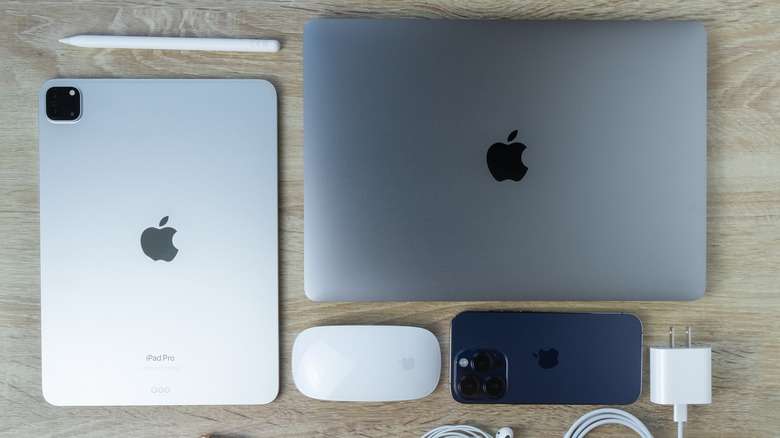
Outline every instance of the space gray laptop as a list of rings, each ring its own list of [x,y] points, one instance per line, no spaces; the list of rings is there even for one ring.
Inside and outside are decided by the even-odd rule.
[[[275,88],[266,80],[58,79],[45,82],[39,94],[42,388],[45,399],[53,405],[194,405],[265,404],[276,398],[279,386],[277,173],[277,103]]]
[[[319,19],[308,22],[304,32],[304,275],[306,296],[317,301],[500,300],[693,300],[704,294],[706,265],[706,31],[699,22],[615,22]]]

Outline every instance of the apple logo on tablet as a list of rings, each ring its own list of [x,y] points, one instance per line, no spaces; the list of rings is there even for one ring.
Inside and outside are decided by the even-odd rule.
[[[150,227],[144,230],[141,236],[140,241],[143,252],[150,258],[155,261],[162,260],[168,262],[172,261],[179,251],[173,244],[173,237],[177,230],[171,227],[163,227],[168,221],[169,217],[165,216],[159,223],[159,227]]]

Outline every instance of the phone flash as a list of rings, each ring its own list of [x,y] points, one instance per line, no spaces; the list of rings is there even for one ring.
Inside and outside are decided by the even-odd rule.
[[[469,364],[469,360],[466,358],[463,358],[459,359],[458,363],[460,367],[467,367]]]
[[[76,93],[74,89],[72,89],[69,91],[69,95],[71,96],[75,96]]]

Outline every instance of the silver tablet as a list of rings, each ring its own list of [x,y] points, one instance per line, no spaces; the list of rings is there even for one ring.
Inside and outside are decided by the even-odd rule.
[[[279,380],[278,339],[277,116],[275,89],[263,80],[128,80],[56,79],[43,84],[39,98],[40,174],[41,299],[43,394],[54,405],[197,405],[269,403],[277,396]]]

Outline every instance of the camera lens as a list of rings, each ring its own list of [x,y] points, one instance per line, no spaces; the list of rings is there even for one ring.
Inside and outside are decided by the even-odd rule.
[[[79,91],[74,87],[51,87],[46,94],[46,112],[49,119],[57,121],[74,121],[80,118],[81,110],[81,96]]]
[[[498,397],[504,394],[505,390],[505,385],[504,380],[497,376],[492,376],[486,380],[484,389],[486,393],[492,397]]]
[[[468,397],[473,396],[478,391],[480,384],[479,380],[474,376],[466,376],[458,382],[458,392],[462,395]]]
[[[492,364],[492,358],[488,354],[484,353],[479,353],[473,358],[472,362],[472,366],[475,371],[480,372],[485,372],[491,369],[493,365]]]

